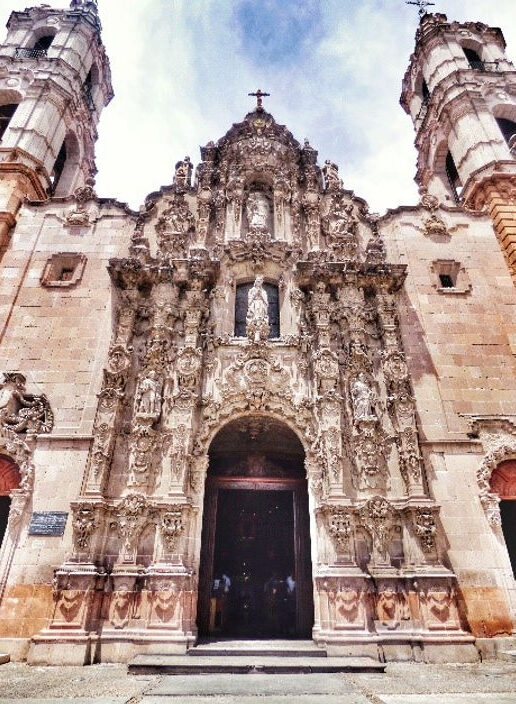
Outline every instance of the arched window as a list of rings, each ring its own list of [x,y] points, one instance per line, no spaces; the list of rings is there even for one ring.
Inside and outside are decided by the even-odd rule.
[[[502,525],[502,529],[507,547],[514,575],[516,578],[516,460],[508,460],[500,464],[493,473],[490,481],[491,491],[500,497],[500,509]]]
[[[460,196],[462,189],[462,182],[459,175],[452,155],[450,151],[448,151],[446,158],[445,166],[446,170],[446,174],[456,202],[459,203],[460,201]]]
[[[0,546],[5,535],[11,502],[10,497],[12,490],[20,487],[20,473],[18,467],[8,456],[0,455]]]
[[[46,54],[47,51],[51,45],[54,39],[54,35],[44,35],[39,38],[35,43],[33,48],[35,52],[36,51],[41,52]]]
[[[84,99],[89,109],[92,113],[95,109],[94,94],[94,88],[98,82],[98,68],[93,64],[89,71],[83,84],[83,93]]]
[[[52,173],[50,177],[52,185],[52,194],[55,194],[57,188],[63,172],[67,158],[66,140],[64,140],[53,167]]]
[[[246,333],[246,318],[248,306],[248,298],[249,290],[253,287],[253,282],[238,284],[236,288],[235,305],[235,336],[240,337],[245,337]],[[280,336],[279,296],[278,285],[264,282],[263,287],[267,293],[268,301],[268,313],[270,329],[269,334],[269,338],[276,338]]]
[[[506,142],[513,153],[513,155],[516,155],[516,122],[505,118],[495,118],[498,125],[503,135]]]
[[[484,71],[485,67],[484,63],[478,53],[472,49],[463,46],[464,53],[468,61],[470,66],[472,69]]]
[[[0,106],[0,140],[2,139],[4,134],[7,129],[16,109],[19,106],[16,104],[9,104]]]
[[[423,78],[421,86],[421,95],[424,103],[427,103],[430,99],[431,96],[430,91],[427,84],[425,80]]]

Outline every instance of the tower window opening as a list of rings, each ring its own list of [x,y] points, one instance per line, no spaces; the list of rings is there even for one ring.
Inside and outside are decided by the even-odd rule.
[[[461,180],[451,153],[448,151],[446,158],[446,174],[455,200],[458,204],[460,201],[460,196],[462,189],[462,182]]]
[[[477,52],[473,50],[463,46],[463,50],[471,68],[476,70],[485,71],[485,65]]]
[[[46,35],[39,38],[34,45],[33,50],[39,52],[44,52],[45,54],[50,47],[54,39],[54,35]]]
[[[52,193],[55,193],[56,189],[58,185],[63,172],[67,157],[67,153],[65,141],[63,143],[56,159],[51,176],[52,188]]]
[[[93,79],[92,70],[91,68],[83,84],[83,95],[88,108],[91,112],[95,110],[95,104],[93,98]]]
[[[17,104],[9,104],[0,106],[0,139],[2,139],[4,134],[7,129],[17,107]]]
[[[246,337],[246,320],[248,308],[248,294],[254,283],[243,283],[236,286],[235,305],[235,337]],[[263,287],[267,293],[268,303],[269,333],[269,338],[276,338],[280,336],[279,294],[279,290],[277,285],[269,283],[263,283]]]
[[[430,99],[431,96],[430,91],[427,84],[425,80],[423,79],[421,88],[421,92],[422,98],[424,103],[427,103]]]
[[[516,157],[516,122],[508,119],[502,118],[496,118],[496,121],[502,133],[504,138],[508,145],[511,151],[512,155]]]

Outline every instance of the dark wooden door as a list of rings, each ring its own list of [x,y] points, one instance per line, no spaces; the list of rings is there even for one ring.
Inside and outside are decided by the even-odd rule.
[[[206,489],[204,511],[199,590],[198,627],[201,636],[223,635],[237,637],[285,637],[310,638],[313,620],[312,569],[311,565],[307,486],[306,480],[221,477],[208,477]],[[292,622],[285,631],[281,631],[282,624],[267,623],[271,608],[266,604],[261,606],[263,618],[259,615],[245,623],[237,612],[230,623],[216,623],[213,611],[218,598],[214,596],[214,585],[219,584],[221,575],[215,574],[214,569],[220,560],[221,549],[234,549],[235,545],[232,541],[232,531],[245,532],[261,534],[268,543],[253,542],[254,536],[241,538],[250,541],[252,561],[264,556],[266,562],[270,558],[270,570],[274,569],[283,558],[287,572],[287,560],[293,559],[293,575],[295,582],[295,615],[291,614]],[[238,507],[246,503],[275,507],[286,514],[284,525],[291,535],[281,535],[281,530],[273,527],[273,515],[270,519],[271,526],[255,527],[253,520],[248,520],[244,529],[238,515]],[[270,579],[265,583],[265,574],[261,583],[259,576],[254,580],[254,589],[259,599],[270,585]],[[233,572],[231,590],[234,595],[238,590],[239,577]],[[284,590],[287,586],[280,565],[276,575]],[[228,546],[220,545],[221,539],[227,540]],[[277,532],[277,538],[271,537],[271,530]],[[258,516],[258,522],[263,521],[263,517]],[[279,550],[273,550],[275,542]],[[254,605],[250,603],[248,607],[252,610]],[[274,631],[275,625],[279,628],[278,632]],[[217,587],[220,593],[222,585]]]

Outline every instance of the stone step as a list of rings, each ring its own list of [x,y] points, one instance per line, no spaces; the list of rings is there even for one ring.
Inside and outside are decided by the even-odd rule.
[[[190,675],[222,673],[245,674],[255,673],[268,674],[286,674],[356,672],[381,673],[385,671],[385,664],[366,657],[266,657],[257,655],[240,657],[234,655],[230,656],[201,657],[141,654],[134,657],[128,664],[128,671],[132,674],[157,674]]]
[[[4,654],[0,653],[0,665],[2,665],[10,662],[10,655],[8,654]]]
[[[313,641],[271,640],[219,640],[199,644],[189,650],[187,654],[194,657],[202,656],[221,657],[229,656],[248,657],[313,657],[324,658],[328,655],[325,650],[316,646]]]
[[[516,662],[516,650],[504,650],[506,651],[501,651],[499,654],[499,659],[510,662]]]

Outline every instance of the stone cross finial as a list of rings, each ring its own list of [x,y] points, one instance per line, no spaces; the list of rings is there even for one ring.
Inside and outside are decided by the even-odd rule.
[[[259,89],[254,93],[249,93],[248,95],[252,97],[256,97],[257,99],[257,109],[262,111],[263,107],[263,97],[268,97],[271,95],[270,94],[266,92],[262,92],[262,91],[263,90]]]
[[[431,2],[428,0],[406,0],[406,4],[417,6],[420,18],[427,14],[427,8],[431,6],[435,6],[435,3]]]

